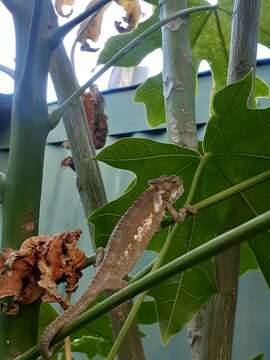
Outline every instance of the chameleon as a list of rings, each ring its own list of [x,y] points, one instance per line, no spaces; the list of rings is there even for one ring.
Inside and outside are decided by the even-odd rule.
[[[179,223],[185,219],[187,212],[194,212],[191,206],[184,207],[178,211],[171,205],[185,192],[181,176],[171,175],[163,175],[158,178],[148,181],[149,186],[142,194],[124,214],[116,225],[110,237],[102,260],[100,260],[95,273],[88,287],[75,304],[71,305],[65,312],[50,323],[44,331],[39,342],[39,349],[42,359],[49,359],[52,355],[53,351],[49,350],[50,343],[54,337],[63,327],[76,318],[95,300],[97,296],[108,291],[116,291],[121,289],[126,286],[124,279],[137,262],[147,246],[154,233],[158,231],[163,217],[166,211],[170,212],[174,220]]]

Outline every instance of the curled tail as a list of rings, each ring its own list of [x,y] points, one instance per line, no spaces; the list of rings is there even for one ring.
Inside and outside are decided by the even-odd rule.
[[[43,360],[48,360],[52,356],[54,351],[50,351],[50,344],[52,340],[55,336],[63,327],[76,318],[96,299],[97,295],[103,292],[99,285],[97,281],[93,281],[86,290],[76,303],[70,306],[63,314],[59,316],[50,323],[46,328],[41,336],[39,344],[39,348],[40,354]]]

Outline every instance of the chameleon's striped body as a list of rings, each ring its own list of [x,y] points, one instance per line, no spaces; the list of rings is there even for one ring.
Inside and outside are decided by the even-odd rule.
[[[121,289],[124,285],[123,279],[132,269],[144,251],[153,235],[157,230],[166,210],[173,212],[173,217],[177,216],[170,206],[183,192],[183,184],[181,179],[177,176],[163,176],[149,182],[150,186],[134,203],[120,219],[110,237],[105,253],[104,257],[95,274],[88,288],[75,304],[70,307],[65,313],[54,320],[45,330],[40,341],[40,353],[44,359],[49,359],[49,345],[54,336],[61,328],[74,319],[85,310],[87,306],[93,302],[98,295],[106,291],[111,290],[115,291]]]

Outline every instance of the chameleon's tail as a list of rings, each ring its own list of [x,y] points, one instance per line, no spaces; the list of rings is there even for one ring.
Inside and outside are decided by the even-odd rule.
[[[83,294],[74,305],[71,305],[63,314],[59,316],[50,323],[44,331],[40,339],[39,345],[39,349],[42,359],[47,360],[53,355],[53,351],[54,350],[50,351],[50,344],[52,340],[55,336],[63,327],[76,318],[94,301],[98,294],[102,292],[98,285],[96,285],[94,281]]]

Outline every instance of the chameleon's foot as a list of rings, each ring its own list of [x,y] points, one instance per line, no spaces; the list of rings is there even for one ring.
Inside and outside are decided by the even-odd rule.
[[[192,215],[196,215],[198,212],[196,208],[192,205],[187,205],[186,207],[185,205],[186,212],[192,214]]]
[[[191,205],[188,205],[182,208],[178,211],[170,204],[167,204],[167,209],[171,214],[175,222],[180,223],[184,222],[185,219],[188,213],[195,215],[197,212],[196,208]]]
[[[99,249],[98,247],[96,251],[95,264],[94,263],[95,267],[98,267],[101,263],[103,260],[105,252],[105,249],[103,247],[99,247]]]
[[[194,206],[190,205],[186,205],[186,206],[180,209],[177,215],[174,219],[177,223],[181,223],[184,222],[185,219],[188,214],[196,215],[197,214],[197,210]]]

